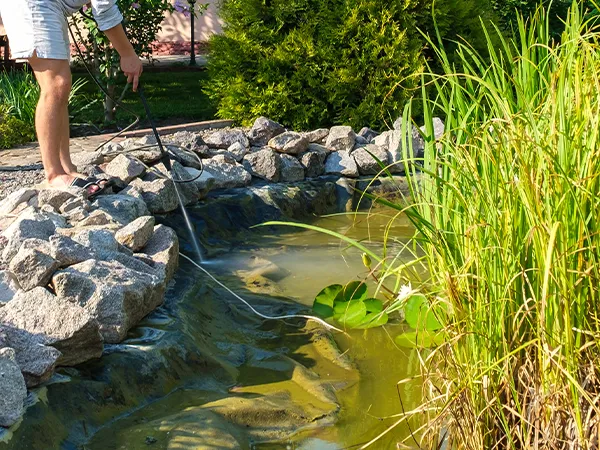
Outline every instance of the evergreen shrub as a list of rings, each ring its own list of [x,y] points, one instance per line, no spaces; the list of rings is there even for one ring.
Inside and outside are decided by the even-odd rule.
[[[383,128],[395,118],[408,98],[413,95],[425,57],[425,40],[419,30],[430,32],[434,31],[433,10],[442,38],[455,40],[459,34],[474,40],[481,27],[479,17],[488,15],[488,2],[479,0],[436,0],[434,9],[432,0],[221,0],[221,16],[225,23],[223,34],[214,36],[210,41],[211,55],[209,60],[210,80],[205,89],[218,106],[218,115],[247,125],[259,115],[267,116],[295,129],[306,129],[337,124],[346,124],[358,128],[366,125]]]

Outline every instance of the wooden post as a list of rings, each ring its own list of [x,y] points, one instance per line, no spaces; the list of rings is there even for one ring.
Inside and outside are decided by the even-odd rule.
[[[195,6],[196,0],[188,0],[190,6],[191,22],[191,45],[190,62],[190,66],[197,66],[196,60],[195,49]]]

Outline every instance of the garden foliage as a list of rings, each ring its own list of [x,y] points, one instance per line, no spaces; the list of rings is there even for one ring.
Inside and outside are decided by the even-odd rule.
[[[418,81],[417,75],[423,66],[425,40],[419,30],[433,31],[433,12],[443,38],[453,39],[462,34],[476,41],[475,30],[481,30],[479,16],[488,17],[488,3],[474,0],[437,0],[433,9],[433,0],[221,0],[221,15],[225,23],[224,34],[211,38],[210,79],[206,92],[217,102],[220,117],[235,119],[246,124],[259,115],[270,117],[294,128],[303,129],[342,123],[358,127],[366,125],[382,127],[398,114]]]

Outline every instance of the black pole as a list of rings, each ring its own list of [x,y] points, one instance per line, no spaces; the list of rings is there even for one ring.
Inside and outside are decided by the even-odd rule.
[[[196,60],[195,49],[195,6],[196,0],[189,0],[190,7],[191,19],[191,47],[190,62],[190,66],[197,66]]]

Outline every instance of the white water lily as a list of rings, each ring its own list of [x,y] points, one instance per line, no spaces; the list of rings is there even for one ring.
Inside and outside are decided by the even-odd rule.
[[[399,301],[403,301],[407,299],[412,295],[413,295],[415,291],[413,290],[410,281],[407,285],[403,285],[400,289],[400,290],[397,296],[397,300]]]

